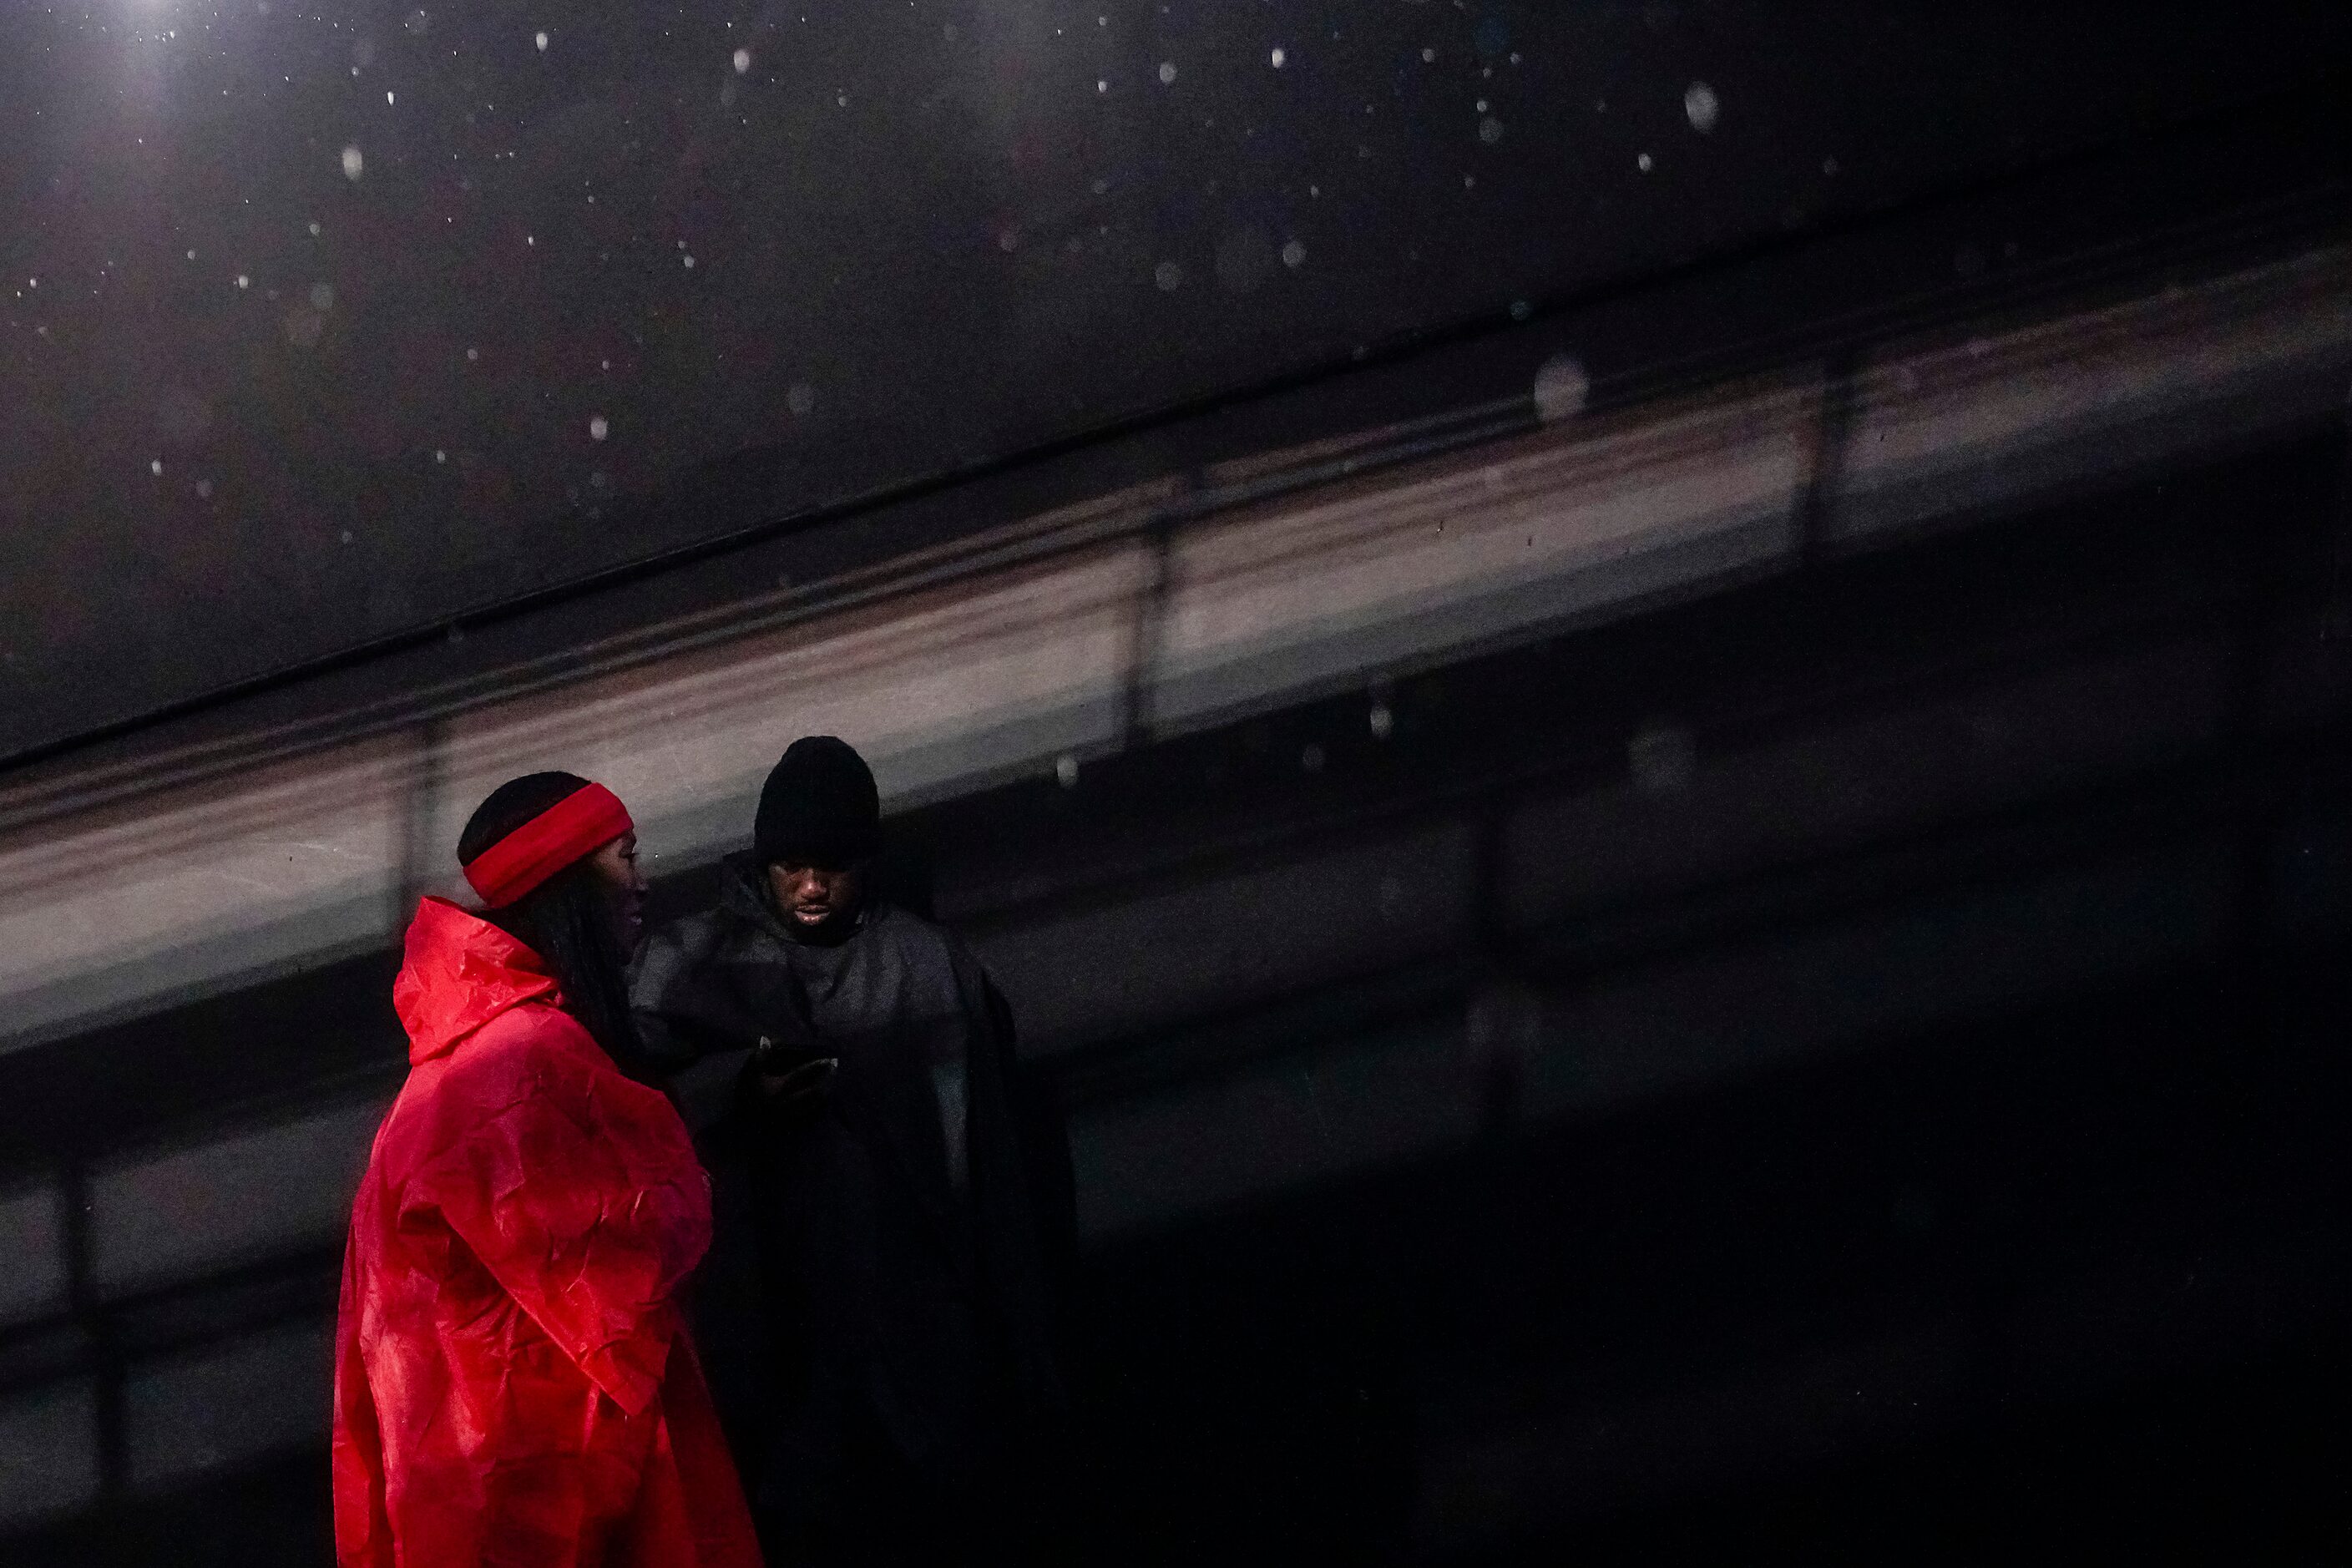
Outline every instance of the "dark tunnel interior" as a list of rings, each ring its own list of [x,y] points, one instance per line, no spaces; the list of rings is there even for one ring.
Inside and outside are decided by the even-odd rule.
[[[1590,1562],[2219,1558],[2325,1563],[2347,1473],[2343,1025],[2352,908],[2352,644],[2339,638],[2343,443],[2300,442],[1486,657],[1106,759],[1077,783],[1020,782],[898,818],[901,894],[969,927],[1000,969],[1080,1146],[1117,1126],[1134,1162],[1087,1251],[1075,1317],[1092,1521],[1122,1561]],[[372,958],[164,1023],[184,1047],[168,1062],[81,1048],[0,1058],[11,1139],[36,1136],[26,1108],[86,1105],[154,1125],[205,1113],[193,1085],[230,1099],[274,1071],[253,1020],[345,998],[349,1037],[302,1044],[381,1079],[394,1029]],[[319,1454],[306,1444],[204,1487],[12,1542],[13,1563],[318,1561],[329,1529]],[[156,1301],[109,1323],[116,1347],[322,1310],[336,1261],[324,1254]],[[1051,996],[1025,990],[1016,931],[1027,908],[1148,910],[1079,921],[1079,965],[1135,1022],[1064,1049]],[[1177,1188],[1214,1200],[1169,1218],[1152,1202]],[[677,908],[702,895],[690,877],[658,889]]]
[[[1065,1325],[1080,1439],[1060,1483],[1087,1561],[1137,1564],[2346,1563],[2352,1550],[2352,267],[2351,13],[2340,6],[1741,5],[1719,0],[1181,4],[63,0],[0,5],[0,1565],[292,1568],[332,1560],[328,1386],[353,1184],[408,1063],[390,990],[419,895],[456,889],[457,826],[494,780],[526,766],[608,770],[644,833],[653,922],[709,908],[782,742],[827,725],[867,750],[886,807],[885,895],[961,933],[1012,1005],[1021,1072],[1061,1113],[1079,1236]],[[741,1054],[682,1075],[678,1108],[704,1128]]]

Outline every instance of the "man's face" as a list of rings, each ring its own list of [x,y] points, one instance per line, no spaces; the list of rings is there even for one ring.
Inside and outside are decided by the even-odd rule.
[[[798,931],[813,934],[831,928],[853,915],[862,895],[863,872],[857,868],[826,868],[784,861],[769,864],[767,873],[772,898],[780,917]]]

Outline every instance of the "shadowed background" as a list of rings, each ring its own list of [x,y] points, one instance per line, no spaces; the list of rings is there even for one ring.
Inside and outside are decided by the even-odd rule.
[[[2172,1552],[2297,1562],[2342,1514],[2347,1305],[2342,1024],[2352,921],[2352,574],[2344,426],[2352,352],[2339,13],[2284,5],[2169,16],[2040,7],[1360,6],[351,6],[127,1],[8,10],[0,359],[0,1551],[10,1562],[316,1563],[326,1552],[325,1353],[350,1185],[402,1064],[387,993],[398,929],[490,784],[551,763],[606,778],[637,808],[663,910],[706,899],[774,752],[804,729],[843,732],[874,757],[890,810],[893,888],[970,933],[1015,1005],[1025,1062],[1067,1109],[1086,1257],[1075,1316],[1090,1521],[1122,1561],[1988,1560]]]

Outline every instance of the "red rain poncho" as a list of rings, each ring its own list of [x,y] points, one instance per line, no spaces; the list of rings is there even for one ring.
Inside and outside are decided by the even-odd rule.
[[[534,953],[507,933],[451,904],[425,900],[410,929],[394,1001],[411,1038],[411,1073],[379,1132],[353,1210],[338,1321],[332,1469],[338,1558],[346,1568],[596,1565],[627,1568],[759,1568],[751,1525],[674,1295],[709,1242],[709,1190],[679,1118],[666,1097],[625,1077],[569,1014]]]

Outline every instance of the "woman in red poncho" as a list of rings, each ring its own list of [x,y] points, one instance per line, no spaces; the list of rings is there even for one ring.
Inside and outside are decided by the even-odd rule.
[[[672,1103],[617,1068],[635,1055],[622,967],[635,940],[643,892],[629,816],[611,792],[566,773],[539,773],[511,782],[485,800],[460,837],[459,858],[487,914],[427,898],[412,923],[394,1001],[411,1038],[411,1073],[378,1135],[354,1207],[340,1304],[332,1457],[337,1553],[344,1568],[759,1568],[760,1552],[675,1297],[709,1240],[709,1187]]]

